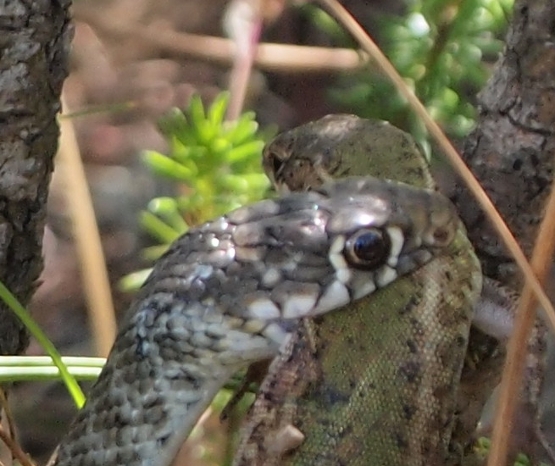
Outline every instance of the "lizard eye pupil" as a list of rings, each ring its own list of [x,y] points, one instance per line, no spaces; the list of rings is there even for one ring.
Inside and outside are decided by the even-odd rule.
[[[365,229],[355,233],[347,240],[345,248],[346,258],[353,267],[365,269],[376,268],[386,263],[391,250],[391,241],[387,233],[378,229]]]

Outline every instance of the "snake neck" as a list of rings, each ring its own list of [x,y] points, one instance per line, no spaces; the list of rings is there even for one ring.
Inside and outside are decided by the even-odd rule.
[[[225,382],[233,373],[231,369],[213,370],[210,376],[206,375],[203,367],[190,365],[179,367],[173,364],[152,365],[152,361],[146,360],[120,367],[120,360],[111,360],[104,370],[89,396],[89,401],[79,414],[70,432],[60,445],[55,466],[114,466],[118,465],[139,466],[164,466],[170,464],[202,413]],[[152,377],[145,378],[144,373],[149,373]]]
[[[116,343],[100,376],[91,391],[86,405],[79,413],[69,432],[60,445],[55,466],[153,466],[164,466],[170,464],[182,444],[193,428],[196,422],[221,387],[240,366],[236,364],[227,365],[220,363],[216,354],[208,348],[195,347],[193,328],[180,328],[170,325],[172,313],[183,312],[179,307],[163,306],[164,296],[159,295],[138,302],[133,311],[133,317],[124,324],[118,336]]]

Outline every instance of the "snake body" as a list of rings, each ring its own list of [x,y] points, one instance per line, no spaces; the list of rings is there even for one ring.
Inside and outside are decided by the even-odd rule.
[[[296,320],[331,311],[371,293],[426,263],[451,243],[457,231],[458,219],[451,203],[437,193],[372,178],[347,178],[306,193],[294,193],[239,209],[190,231],[176,241],[158,262],[124,319],[106,365],[89,395],[88,400],[60,445],[55,464],[59,466],[95,466],[106,465],[149,466],[169,464],[201,414],[219,389],[237,369],[257,360],[274,357],[285,344]]]

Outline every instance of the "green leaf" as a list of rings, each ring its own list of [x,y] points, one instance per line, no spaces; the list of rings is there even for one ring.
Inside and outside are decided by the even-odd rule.
[[[206,119],[205,115],[204,108],[201,98],[198,94],[194,94],[191,98],[187,112],[190,117],[190,123],[193,128],[197,128]]]
[[[238,121],[234,122],[236,124],[228,128],[224,133],[226,138],[234,145],[239,145],[243,143],[248,139],[252,137],[256,132],[258,128],[258,124],[250,118],[243,115]]]
[[[222,125],[229,101],[230,96],[230,92],[221,92],[215,99],[210,107],[208,111],[208,119],[214,127],[219,127]]]
[[[184,144],[188,145],[194,142],[195,138],[194,133],[189,125],[185,116],[181,110],[175,108],[159,119],[158,126],[163,135],[167,138],[175,137]]]
[[[190,167],[188,167],[160,153],[153,151],[143,151],[143,161],[154,171],[163,176],[181,181],[188,181],[196,175],[196,171]]]
[[[233,147],[231,143],[228,139],[221,137],[217,137],[211,142],[210,147],[211,152],[216,154],[220,154],[226,158],[227,158],[227,154]]]
[[[195,128],[197,132],[197,136],[199,141],[202,145],[209,146],[212,141],[217,135],[218,131],[218,127],[214,125],[208,120],[203,120],[198,123]]]
[[[166,223],[153,213],[147,211],[143,211],[140,216],[140,222],[143,228],[160,241],[164,243],[171,243],[180,236],[180,232]]]
[[[122,278],[119,282],[119,289],[127,292],[136,290],[140,288],[144,283],[152,271],[152,267],[148,269],[145,269],[135,272],[129,274]]]
[[[159,197],[151,200],[147,208],[153,213],[163,218],[173,230],[179,233],[180,235],[184,233],[190,228],[183,218],[179,210],[178,204],[175,198],[165,197]]]
[[[243,161],[246,159],[254,156],[261,160],[262,150],[265,144],[261,141],[251,141],[230,150],[227,155],[227,161],[230,163],[234,163]]]
[[[79,409],[85,404],[85,397],[80,387],[73,376],[71,375],[55,347],[28,312],[0,280],[0,297],[26,327],[31,335],[35,338],[40,345],[50,357],[58,369],[62,379],[74,401],[74,402]]]
[[[237,121],[224,121],[229,98],[229,93],[220,93],[209,107],[205,107],[199,95],[192,96],[187,111],[173,110],[161,120],[160,127],[168,141],[169,151],[167,155],[152,151],[145,151],[142,157],[146,165],[153,171],[166,178],[178,181],[182,186],[178,188],[179,196],[158,198],[150,202],[148,211],[141,214],[141,224],[162,245],[149,248],[143,253],[149,260],[158,257],[167,244],[189,228],[189,224],[196,224],[222,214],[245,203],[258,200],[267,193],[268,179],[263,175],[260,161],[264,140],[271,134],[259,132],[254,112],[243,113]]]
[[[0,383],[9,383],[23,381],[36,381],[59,380],[61,375],[60,371],[52,361],[52,357],[42,356],[0,356]],[[62,357],[62,362],[67,368],[69,373],[75,378],[79,380],[96,380],[106,362],[106,358],[84,357]]]

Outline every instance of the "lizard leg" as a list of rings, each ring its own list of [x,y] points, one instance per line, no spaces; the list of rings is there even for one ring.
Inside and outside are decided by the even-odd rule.
[[[518,295],[513,291],[501,285],[494,280],[484,277],[482,292],[474,307],[474,315],[472,323],[476,328],[488,335],[503,343],[507,341],[512,332],[514,324],[514,316],[518,299]]]

